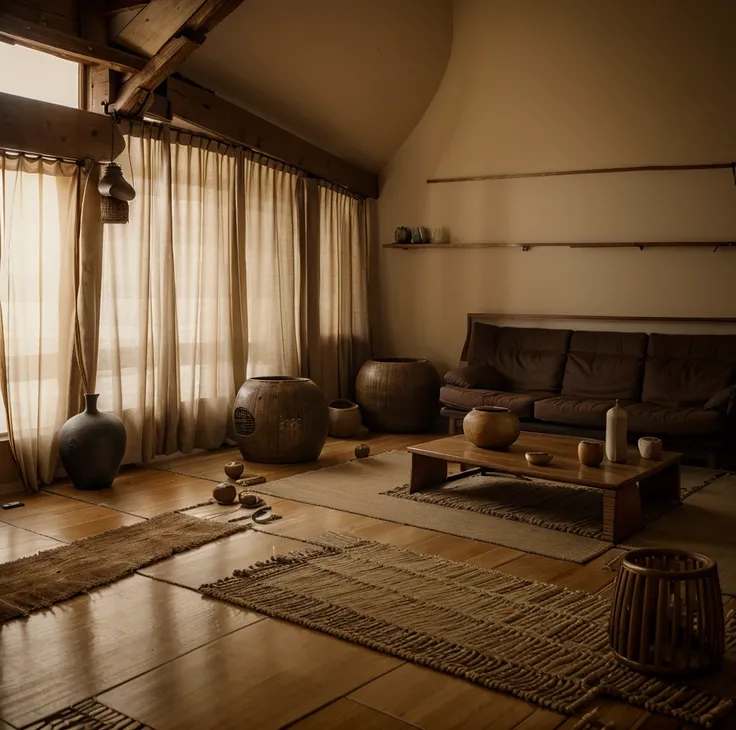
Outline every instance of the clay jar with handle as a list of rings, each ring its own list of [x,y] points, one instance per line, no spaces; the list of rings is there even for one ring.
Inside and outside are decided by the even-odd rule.
[[[520,422],[518,417],[508,409],[488,406],[476,407],[464,417],[463,424],[463,431],[466,437],[476,446],[489,449],[505,449],[515,442],[520,434]]]

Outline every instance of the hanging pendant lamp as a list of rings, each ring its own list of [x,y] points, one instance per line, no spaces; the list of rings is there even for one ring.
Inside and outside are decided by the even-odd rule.
[[[129,207],[128,202],[134,199],[136,194],[133,186],[124,179],[122,168],[116,162],[112,161],[105,165],[103,172],[98,184],[98,189],[101,196],[101,222],[106,223],[129,223]],[[111,161],[113,156],[114,135],[117,127],[117,121],[113,113],[112,118],[112,130]]]

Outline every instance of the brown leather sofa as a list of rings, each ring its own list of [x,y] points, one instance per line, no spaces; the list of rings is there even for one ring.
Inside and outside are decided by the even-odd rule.
[[[604,433],[606,412],[617,399],[628,414],[629,435],[632,442],[642,435],[661,436],[666,447],[725,466],[734,463],[736,444],[736,335],[681,335],[505,327],[474,321],[465,350],[468,366],[447,373],[440,395],[443,413],[456,419],[477,405],[503,406],[518,414],[524,430],[601,438]]]

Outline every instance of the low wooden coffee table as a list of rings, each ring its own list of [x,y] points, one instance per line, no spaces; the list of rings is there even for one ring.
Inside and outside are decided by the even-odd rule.
[[[577,452],[579,438],[525,432],[508,450],[489,450],[473,446],[463,434],[407,447],[412,456],[410,491],[414,492],[440,486],[447,481],[447,463],[458,463],[522,477],[533,477],[575,484],[603,490],[603,538],[614,543],[622,541],[643,526],[642,499],[680,500],[680,453],[664,452],[660,461],[643,460],[635,447],[629,447],[626,463],[620,464],[603,461],[599,467],[586,467],[579,463]],[[546,466],[530,466],[524,457],[527,451],[545,451],[554,455],[552,463]]]

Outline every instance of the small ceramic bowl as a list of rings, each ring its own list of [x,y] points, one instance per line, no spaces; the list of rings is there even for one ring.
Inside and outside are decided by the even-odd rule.
[[[541,466],[549,464],[553,459],[553,455],[546,452],[536,451],[532,452],[526,452],[525,457],[528,463],[535,466]]]

